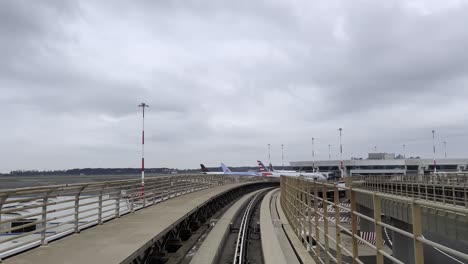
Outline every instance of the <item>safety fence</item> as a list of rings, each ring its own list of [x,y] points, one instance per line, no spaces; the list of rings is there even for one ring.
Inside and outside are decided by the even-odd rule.
[[[464,173],[435,173],[437,174],[423,175],[380,175],[358,176],[353,176],[353,187],[402,196],[410,198],[415,198],[445,204],[449,204],[463,206],[468,209],[468,174]]]
[[[208,188],[241,181],[253,181],[257,178],[248,178],[230,177],[226,175],[204,175],[187,175],[167,176],[146,178],[144,188],[143,188],[139,179],[73,184],[57,185],[14,189],[0,190],[0,259],[39,245],[44,245],[51,241],[93,226],[102,224],[111,219],[117,218],[171,198]]]
[[[346,187],[340,184],[317,182],[301,177],[291,177],[281,176],[281,204],[289,223],[312,256],[322,263],[365,263],[363,259],[375,258],[375,263],[383,264],[385,259],[395,263],[405,263],[409,261],[416,263],[424,263],[424,245],[428,246],[455,259],[460,263],[468,262],[468,256],[465,252],[461,252],[425,237],[423,233],[422,219],[423,211],[431,210],[435,214],[441,213],[447,215],[451,214],[468,218],[468,209],[462,206],[447,205],[420,199],[411,198],[353,187]],[[411,214],[411,220],[408,224],[411,228],[404,230],[384,221],[382,211],[382,204],[389,201],[401,203],[408,207]],[[390,246],[393,241],[384,242],[389,239],[387,230],[407,240],[412,246],[413,255],[407,253],[407,256],[415,256],[410,260],[405,260],[395,257]],[[356,195],[369,195],[373,202],[373,218],[358,211]],[[360,232],[360,225],[364,220],[374,228],[373,232]],[[341,221],[343,212],[347,213],[350,221],[346,223]]]

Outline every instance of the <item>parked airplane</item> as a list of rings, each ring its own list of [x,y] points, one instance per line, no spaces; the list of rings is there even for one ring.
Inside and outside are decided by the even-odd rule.
[[[225,175],[243,176],[262,176],[262,173],[254,172],[233,172],[223,163],[221,163],[221,166]]]
[[[319,173],[315,173],[291,171],[271,171],[266,168],[260,160],[257,160],[258,165],[260,169],[262,176],[276,177],[280,177],[281,175],[288,176],[297,177],[301,177],[301,176],[309,179],[313,179],[317,181],[324,182],[328,181],[327,180],[327,179],[323,174]]]
[[[295,172],[297,171],[289,170],[275,170],[273,167],[272,163],[269,163],[269,171],[284,172]]]
[[[223,172],[211,172],[202,164],[200,164],[201,169],[203,174],[221,175],[225,173]]]

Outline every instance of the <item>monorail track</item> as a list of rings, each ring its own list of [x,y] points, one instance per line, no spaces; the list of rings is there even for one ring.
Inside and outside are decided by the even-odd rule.
[[[226,243],[223,249],[219,263],[231,263],[235,264],[252,263],[264,263],[261,251],[261,246],[259,222],[260,206],[262,200],[265,195],[270,189],[266,189],[258,193],[252,197],[245,207],[241,211],[236,219],[231,224],[230,232],[226,240]]]

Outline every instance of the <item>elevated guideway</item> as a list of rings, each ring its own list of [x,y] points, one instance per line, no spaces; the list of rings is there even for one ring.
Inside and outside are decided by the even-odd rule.
[[[193,231],[197,230],[208,218],[231,201],[251,191],[271,184],[267,182],[251,181],[240,182],[223,176],[201,176],[201,178],[170,178],[168,186],[158,191],[152,190],[149,185],[144,202],[138,194],[135,199],[141,204],[126,205],[134,208],[125,215],[119,214],[118,219],[106,218],[107,222],[99,221],[105,209],[101,198],[94,204],[98,206],[93,211],[100,216],[98,221],[90,221],[87,226],[78,230],[75,234],[63,237],[55,241],[51,240],[43,245],[21,253],[21,248],[17,248],[19,254],[3,259],[3,263],[95,263],[152,263],[147,260],[167,259],[171,252],[175,251],[180,247],[183,240],[187,240]],[[14,234],[2,237],[2,239],[8,238],[10,243],[12,237],[19,241],[28,235],[40,238],[36,232],[32,231],[20,237]],[[111,211],[122,211],[120,201],[111,206]],[[70,227],[79,226],[83,220],[78,215],[74,214],[79,220]],[[1,220],[4,224],[11,222],[4,216]],[[76,203],[82,208],[87,203],[81,204],[78,199]],[[79,208],[74,207],[80,212],[87,211]],[[16,199],[24,201],[29,198],[23,198]],[[0,241],[0,246],[7,244]],[[151,201],[152,195],[156,202]],[[46,208],[45,213],[51,213]],[[126,197],[129,192],[127,188]],[[11,196],[13,191],[9,190]]]
[[[214,227],[205,239],[203,243],[194,256],[189,264],[213,264],[218,263],[222,248],[226,241],[226,237],[230,231],[231,225],[237,216],[238,216],[249,201],[249,200],[263,190],[260,190],[247,194],[242,197],[225,212],[216,222]]]

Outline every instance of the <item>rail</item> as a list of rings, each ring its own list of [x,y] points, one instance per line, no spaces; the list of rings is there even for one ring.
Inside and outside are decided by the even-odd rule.
[[[468,255],[424,237],[422,231],[422,212],[424,208],[438,213],[451,214],[463,217],[468,217],[468,209],[463,206],[451,205],[436,203],[422,199],[391,194],[354,187],[341,187],[336,184],[315,182],[301,177],[291,177],[281,176],[281,205],[291,226],[299,237],[304,243],[306,248],[322,263],[342,263],[346,262],[361,263],[360,254],[364,247],[374,253],[376,257],[376,263],[383,264],[385,258],[395,263],[404,263],[384,249],[384,239],[382,235],[382,229],[388,229],[412,240],[414,247],[414,263],[424,263],[424,245],[432,247],[465,262],[468,261]],[[384,200],[406,203],[410,207],[412,231],[406,231],[386,223],[382,220],[381,205]],[[357,211],[356,194],[366,194],[372,197],[374,208],[374,217],[369,217]],[[360,235],[358,228],[358,219],[368,221],[374,225],[375,235],[375,243],[371,243]],[[350,217],[350,226],[342,222],[340,218],[340,212],[347,212]],[[340,203],[340,194],[344,190],[349,198],[349,204]],[[329,213],[335,215],[330,218]],[[349,241],[344,241],[346,236]]]
[[[241,220],[241,224],[239,229],[239,233],[237,238],[236,243],[233,261],[233,264],[240,264],[245,263],[245,256],[246,250],[245,252],[246,243],[248,243],[248,233],[249,223],[251,216],[251,210],[253,205],[256,201],[259,196],[265,192],[260,192],[253,197],[247,206],[245,211]]]
[[[100,225],[109,220],[117,218],[171,198],[204,189],[239,181],[257,180],[253,179],[231,177],[224,175],[186,175],[151,177],[146,179],[143,193],[139,179],[74,184],[70,184],[0,190],[0,260],[6,257],[40,245],[45,245],[51,241],[96,225]]]
[[[359,188],[401,196],[409,198],[414,198],[439,203],[463,206],[468,209],[468,174],[464,173],[438,173],[429,175],[385,175],[353,176],[353,187]]]

